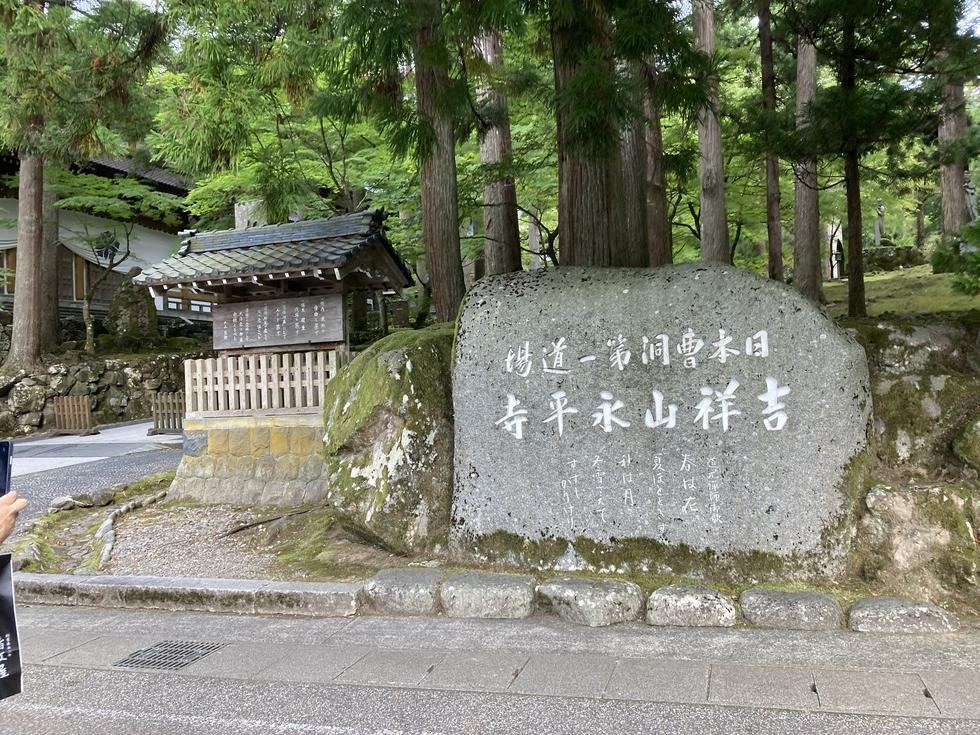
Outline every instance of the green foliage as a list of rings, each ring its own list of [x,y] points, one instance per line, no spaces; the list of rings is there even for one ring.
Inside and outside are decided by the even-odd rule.
[[[137,84],[144,76],[167,32],[164,17],[136,0],[107,0],[88,4],[85,13],[77,13],[69,3],[5,3],[0,12],[0,41],[4,49],[3,64],[0,68],[0,115],[5,143],[15,149],[51,157],[85,155],[112,147],[120,134],[131,134],[147,117],[141,89]],[[110,130],[109,123],[117,123],[115,131]]]
[[[138,219],[148,220],[172,227],[180,225],[183,202],[179,196],[160,191],[134,178],[121,176],[113,178],[72,172],[61,169],[52,169],[49,173],[49,191],[58,195],[56,206],[60,209],[75,210],[125,223],[131,223]]]
[[[961,234],[966,247],[961,247],[960,259],[956,265],[956,273],[953,279],[953,289],[968,295],[976,297],[980,292],[980,222],[975,222],[963,228]]]
[[[706,81],[718,79],[726,172],[726,195],[734,263],[765,273],[765,148],[774,145],[781,157],[781,211],[789,279],[792,265],[793,173],[789,162],[805,154],[818,154],[826,250],[844,234],[845,206],[840,157],[845,139],[860,150],[866,242],[871,240],[874,201],[881,199],[886,207],[886,235],[896,246],[931,245],[938,231],[939,205],[936,171],[939,161],[975,154],[980,126],[973,125],[966,139],[940,150],[935,139],[938,74],[956,72],[968,81],[974,44],[953,32],[960,1],[892,0],[879,3],[818,0],[772,4],[779,109],[773,116],[762,112],[755,3],[725,3],[718,9],[718,52],[708,60],[692,52],[690,19],[662,0],[605,0],[587,5],[566,0],[464,2],[442,0],[441,43],[425,57],[450,77],[438,104],[456,123],[459,218],[465,260],[482,254],[482,189],[488,181],[510,174],[516,181],[525,249],[532,224],[539,222],[545,234],[557,230],[557,108],[567,113],[565,134],[571,143],[601,157],[610,151],[623,125],[642,117],[635,94],[648,85],[654,89],[662,116],[675,260],[698,258],[700,216],[696,112],[705,102]],[[380,205],[395,214],[387,221],[399,251],[411,263],[423,257],[417,159],[427,140],[415,107],[414,69],[416,33],[431,0],[286,0],[280,3],[172,0],[170,8],[181,20],[179,45],[148,87],[159,108],[149,143],[161,160],[198,178],[186,204],[202,229],[231,227],[233,201],[262,200],[271,223]],[[821,83],[807,136],[796,132],[793,99],[796,37],[802,31],[820,49]],[[513,146],[513,159],[495,167],[480,163],[478,132],[499,113],[482,92],[489,87],[507,94]],[[554,92],[554,35],[557,31],[579,59],[561,95]],[[840,79],[844,21],[855,23],[857,85],[845,91]],[[492,28],[503,36],[504,66],[491,68],[475,50],[475,39]]]
[[[932,271],[936,274],[944,274],[956,272],[959,258],[954,246],[950,243],[940,243],[933,252],[931,259]]]

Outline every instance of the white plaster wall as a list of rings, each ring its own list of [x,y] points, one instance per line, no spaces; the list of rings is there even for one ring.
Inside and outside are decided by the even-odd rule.
[[[131,233],[131,257],[114,269],[124,273],[137,266],[144,269],[163,260],[173,254],[179,246],[180,236],[136,225]],[[122,224],[113,220],[62,210],[59,214],[59,239],[65,245],[92,260],[91,255],[80,238],[85,236],[87,226],[89,234],[94,235],[108,230],[116,232],[120,242],[124,242],[124,230]],[[16,247],[16,227],[8,227],[9,222],[0,222],[0,250]],[[15,220],[17,216],[17,199],[0,198],[0,220]]]

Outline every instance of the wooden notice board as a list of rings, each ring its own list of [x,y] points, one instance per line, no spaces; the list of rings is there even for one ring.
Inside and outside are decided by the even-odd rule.
[[[315,296],[214,305],[213,314],[214,349],[229,349],[299,345],[338,342],[344,341],[344,303],[342,293]]]

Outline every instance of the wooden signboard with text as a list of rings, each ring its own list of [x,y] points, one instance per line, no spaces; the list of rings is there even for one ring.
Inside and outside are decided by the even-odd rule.
[[[214,347],[219,350],[265,347],[274,347],[343,342],[345,338],[344,327],[344,302],[342,293],[304,297],[214,305],[213,313]]]

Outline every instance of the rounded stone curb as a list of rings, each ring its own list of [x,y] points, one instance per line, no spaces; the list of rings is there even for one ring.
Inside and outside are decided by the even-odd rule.
[[[168,490],[163,490],[153,495],[129,501],[110,513],[106,519],[95,533],[95,539],[103,544],[100,554],[99,569],[104,568],[110,560],[116,539],[115,524],[120,517],[137,509],[149,506],[163,500],[168,495]]]
[[[564,621],[592,627],[602,627],[619,623],[632,622],[641,619],[644,601],[642,591],[635,583],[616,580],[599,580],[577,577],[560,577],[549,580],[538,587],[537,593],[544,606],[548,607]]]
[[[841,629],[844,618],[842,607],[831,596],[817,592],[789,592],[770,590],[762,588],[752,588],[742,592],[738,599],[743,617],[754,626],[764,628],[812,631]]]
[[[530,575],[503,574],[475,571],[465,571],[449,575],[441,584],[440,597],[443,610],[448,617],[461,618],[517,619],[530,617],[535,608],[536,580]]]
[[[949,633],[957,631],[960,626],[958,618],[951,613],[935,605],[902,597],[872,597],[863,599],[853,604],[848,611],[848,626],[851,631],[866,633],[921,634],[928,633]]]
[[[110,513],[95,532],[94,539],[103,543],[99,556],[99,569],[104,568],[110,560],[116,539],[115,523],[121,515],[159,502],[167,497],[169,490],[163,490],[158,493],[129,501]],[[112,503],[116,490],[112,489],[93,495],[84,494],[76,497],[66,496],[53,500],[47,510],[48,514],[79,508],[84,509],[103,507]],[[19,571],[28,563],[40,560],[41,554],[37,541],[32,537],[38,520],[34,518],[24,529],[29,542],[22,553],[14,561],[14,570]]]
[[[726,596],[708,587],[681,584],[667,586],[654,591],[647,601],[646,621],[649,625],[660,626],[703,627],[734,627],[737,619],[737,613],[733,602]]]

